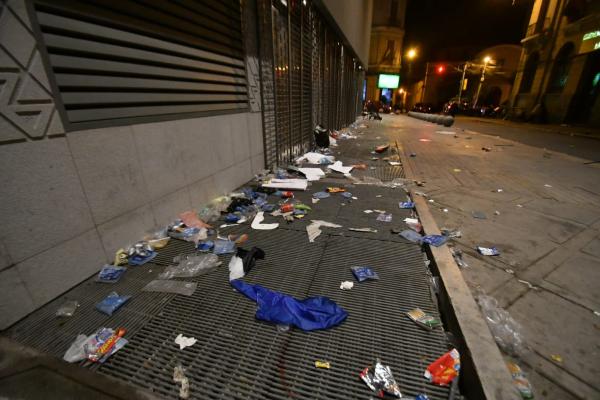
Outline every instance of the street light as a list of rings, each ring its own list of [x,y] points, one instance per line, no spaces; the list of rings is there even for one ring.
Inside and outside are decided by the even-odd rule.
[[[415,58],[417,53],[416,50],[417,49],[412,48],[407,52],[407,56],[409,60],[411,60]]]
[[[485,76],[486,68],[488,64],[492,60],[490,56],[485,56],[484,60],[483,58],[484,64],[478,88],[473,106],[476,107],[477,105],[482,85],[485,79]]]

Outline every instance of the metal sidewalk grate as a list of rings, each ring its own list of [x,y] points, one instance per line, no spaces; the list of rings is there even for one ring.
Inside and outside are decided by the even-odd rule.
[[[228,257],[221,257],[223,265],[213,272],[191,279],[199,283],[196,292],[190,297],[166,294],[141,292],[141,288],[160,273],[176,255],[194,253],[194,245],[173,239],[150,264],[131,268],[116,285],[97,284],[91,278],[20,322],[7,333],[18,341],[60,357],[78,333],[90,333],[102,326],[127,327],[129,344],[98,369],[100,373],[114,377],[167,398],[178,399],[178,385],[172,381],[173,369],[179,362],[186,368],[192,399],[335,399],[368,398],[373,395],[358,377],[360,371],[379,357],[390,366],[406,395],[427,394],[430,399],[447,399],[448,389],[428,384],[422,374],[428,364],[447,350],[447,342],[443,330],[423,331],[405,316],[405,312],[417,306],[438,317],[436,301],[431,292],[429,272],[419,247],[391,234],[388,229],[396,224],[377,223],[374,216],[361,212],[366,206],[393,211],[395,223],[409,213],[396,207],[403,190],[358,185],[349,189],[360,199],[342,207],[340,198],[323,199],[308,217],[273,231],[252,230],[247,224],[222,230],[221,234],[248,233],[250,237],[244,248],[258,246],[266,252],[266,260],[260,260],[245,280],[300,298],[317,295],[328,296],[350,312],[348,319],[340,326],[329,330],[306,333],[296,329],[281,333],[274,325],[257,321],[254,316],[256,305],[232,289],[228,282]],[[94,310],[94,304],[113,291],[134,296],[129,303],[110,318]],[[340,281],[353,280],[350,266],[370,265],[379,273],[380,281],[358,284],[349,292],[339,290]],[[311,218],[343,224],[343,229],[325,229],[315,243],[308,243],[305,227]],[[74,317],[65,321],[58,321],[53,314],[64,299],[78,299],[82,305]],[[199,342],[181,352],[173,341],[179,333],[197,338]],[[334,181],[324,179],[296,197],[309,204],[312,193],[323,189]],[[382,226],[378,234],[347,232],[349,226]],[[331,361],[331,370],[318,370],[313,366],[316,359]]]

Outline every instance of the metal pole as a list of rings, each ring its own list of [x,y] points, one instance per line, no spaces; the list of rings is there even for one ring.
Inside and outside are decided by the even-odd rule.
[[[469,63],[465,62],[463,69],[462,77],[460,83],[458,98],[458,102],[460,106],[461,103],[462,91],[463,91],[465,76],[468,64]]]
[[[426,66],[426,71],[423,85],[423,89],[421,93],[421,98],[420,103],[424,102],[426,86],[427,84],[428,73],[429,67],[428,68],[429,64],[427,61]]]
[[[485,78],[485,73],[487,65],[487,61],[486,61],[483,68],[482,73],[479,84],[475,99],[473,106],[477,106],[478,100],[482,86],[483,83]]]

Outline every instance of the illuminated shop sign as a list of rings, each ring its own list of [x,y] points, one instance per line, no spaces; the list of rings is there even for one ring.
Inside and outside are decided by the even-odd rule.
[[[600,29],[595,31],[587,32],[583,36],[580,48],[579,53],[580,54],[591,52],[600,49]]]

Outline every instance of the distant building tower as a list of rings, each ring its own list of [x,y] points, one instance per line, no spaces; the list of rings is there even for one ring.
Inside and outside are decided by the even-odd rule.
[[[525,37],[522,41],[523,49],[511,97],[511,113],[514,117],[550,123],[576,123],[600,126],[600,52],[600,1],[572,0],[535,0]]]
[[[400,74],[403,51],[403,42],[405,31],[404,27],[406,7],[406,0],[375,0],[373,4],[372,24],[370,44],[369,61],[366,84],[366,101],[379,101],[384,104],[391,105],[399,102],[401,97],[399,93],[398,85]]]

